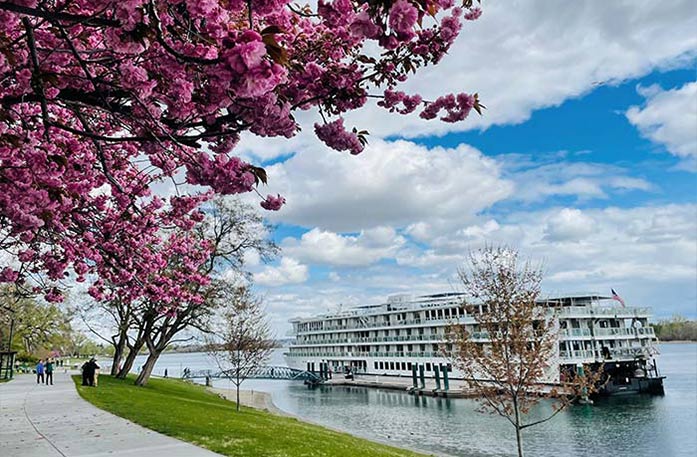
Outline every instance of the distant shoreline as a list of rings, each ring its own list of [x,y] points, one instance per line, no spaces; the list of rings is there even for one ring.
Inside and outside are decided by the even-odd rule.
[[[697,343],[697,340],[659,340],[658,344],[692,344]]]

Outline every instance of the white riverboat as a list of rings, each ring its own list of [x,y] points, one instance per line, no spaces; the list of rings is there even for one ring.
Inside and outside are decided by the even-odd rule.
[[[462,379],[462,375],[445,355],[450,347],[446,337],[446,327],[454,323],[464,324],[474,336],[486,341],[486,334],[478,335],[478,327],[474,316],[481,311],[481,305],[464,305],[464,295],[457,292],[420,296],[398,295],[390,297],[384,304],[363,306],[306,318],[291,319],[294,340],[284,355],[289,366],[316,372],[327,366],[333,373],[347,372],[377,376],[412,376],[412,366],[423,366],[426,377],[437,377],[439,371],[447,370],[449,379]],[[548,308],[558,332],[559,343],[543,382],[556,384],[583,365],[596,369],[602,365],[607,381],[601,394],[636,393],[663,393],[662,380],[656,362],[656,337],[649,323],[650,309],[619,305],[612,297],[592,293],[550,297],[538,302],[539,306]]]

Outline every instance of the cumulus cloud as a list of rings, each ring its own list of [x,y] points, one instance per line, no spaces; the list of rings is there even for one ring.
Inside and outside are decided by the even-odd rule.
[[[365,266],[375,263],[384,258],[389,258],[394,256],[400,246],[404,244],[405,239],[397,234],[393,228],[387,227],[378,227],[360,232],[358,236],[346,236],[316,228],[306,233],[298,240],[294,238],[286,238],[282,244],[282,248],[285,253],[304,262],[340,266]]]
[[[501,177],[499,164],[468,145],[461,145],[453,149],[439,147],[430,149],[407,141],[388,142],[376,140],[359,156],[327,152],[321,148],[307,149],[288,160],[268,167],[274,186],[287,200],[287,204],[280,213],[269,215],[273,220],[308,227],[316,227],[337,232],[357,232],[365,228],[380,226],[403,227],[416,221],[456,217],[463,223],[483,209],[508,196],[512,189],[512,184]]]
[[[553,196],[571,196],[581,200],[608,198],[610,193],[617,191],[651,191],[654,186],[644,179],[628,176],[628,170],[618,166],[607,164],[584,162],[572,162],[565,159],[565,154],[554,156],[544,156],[536,159],[530,156],[512,155],[503,156],[500,160],[506,171],[505,176],[514,181],[516,190],[512,198],[516,200],[527,202],[539,202]]]
[[[647,98],[643,107],[635,106],[630,107],[626,113],[627,118],[640,132],[643,136],[656,143],[664,145],[669,152],[681,158],[697,159],[697,82],[691,82],[679,88],[668,90],[664,90],[657,86],[638,89]]]
[[[564,208],[559,212],[549,217],[544,230],[545,235],[544,239],[552,242],[559,241],[579,241],[591,234],[594,230],[594,222],[592,218],[584,214],[581,210],[568,208]]]
[[[267,266],[260,272],[254,274],[254,281],[258,284],[264,286],[275,287],[290,284],[302,283],[308,279],[308,267],[294,259],[287,257],[283,257],[280,261],[278,266]]]
[[[646,206],[626,209],[612,207],[601,209],[555,208],[527,213],[518,213],[502,218],[496,226],[489,222],[464,228],[456,233],[434,239],[430,242],[431,256],[435,265],[436,256],[441,255],[442,264],[454,268],[451,257],[454,252],[463,252],[489,244],[503,244],[519,248],[524,255],[544,260],[547,272],[547,284],[563,290],[593,289],[602,288],[612,279],[631,286],[662,280],[678,281],[682,284],[681,294],[694,294],[694,279],[697,275],[697,246],[694,241],[694,235],[697,231],[697,205]]]

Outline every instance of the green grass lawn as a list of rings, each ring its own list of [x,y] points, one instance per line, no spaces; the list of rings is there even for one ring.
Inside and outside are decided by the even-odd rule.
[[[376,443],[289,418],[245,407],[239,412],[235,412],[235,404],[207,391],[201,386],[175,380],[151,379],[147,387],[136,387],[131,379],[123,381],[107,376],[100,376],[98,388],[82,387],[78,376],[73,376],[80,396],[100,408],[156,431],[209,449],[215,452],[230,456],[267,457],[323,456],[332,457],[405,456],[416,457],[422,455]]]

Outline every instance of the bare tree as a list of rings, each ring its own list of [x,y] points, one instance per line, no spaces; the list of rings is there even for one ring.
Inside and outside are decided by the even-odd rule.
[[[213,356],[222,372],[236,386],[236,409],[240,410],[240,386],[253,372],[267,361],[275,345],[259,299],[253,296],[248,287],[235,287],[231,286],[222,290],[219,298],[224,302],[225,310],[222,316],[220,328],[209,344],[209,353]]]
[[[548,382],[554,379],[553,373],[557,368],[555,359],[558,354],[558,328],[553,309],[536,305],[543,275],[541,266],[534,265],[529,261],[519,261],[518,251],[503,247],[487,247],[470,254],[468,268],[459,269],[459,277],[467,297],[465,308],[474,314],[476,325],[467,329],[464,325],[452,325],[449,334],[454,348],[449,355],[464,374],[471,389],[481,403],[481,410],[497,414],[507,419],[515,428],[519,457],[523,456],[522,430],[548,421],[577,398],[587,395],[596,388],[600,373],[587,370],[564,382],[560,387]],[[553,402],[553,413],[527,423],[525,415],[543,398]]]

